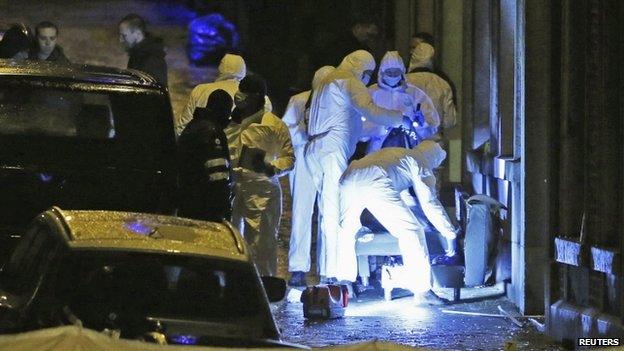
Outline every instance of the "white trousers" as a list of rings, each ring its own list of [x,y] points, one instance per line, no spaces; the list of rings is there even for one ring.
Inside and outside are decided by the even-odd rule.
[[[304,159],[304,147],[295,148],[295,156],[296,161],[294,170],[289,174],[290,186],[292,197],[292,216],[290,240],[289,244],[288,267],[289,272],[293,272],[297,271],[306,272],[310,271],[311,261],[311,255],[310,255],[312,232],[312,218],[317,195],[317,191],[313,184],[313,181]],[[317,238],[317,263],[319,274],[325,275],[325,270],[324,263],[325,253],[323,250],[322,239],[319,232],[319,238]]]
[[[339,254],[340,270],[337,279],[355,281],[357,274],[357,259],[355,249],[356,235],[361,227],[360,218],[363,209],[368,209],[375,217],[390,233],[398,239],[400,249],[408,279],[407,287],[415,293],[426,292],[431,288],[430,281],[430,266],[428,256],[425,247],[423,227],[402,199],[399,193],[394,188],[392,182],[381,168],[373,167],[367,169],[355,171],[343,180],[340,188],[341,194],[341,210],[342,228],[340,234]]]
[[[233,207],[232,223],[241,232],[249,246],[259,272],[261,276],[275,276],[277,272],[277,237],[282,209],[282,197],[280,185],[276,178],[269,180],[254,180],[238,179],[235,188],[235,195]]]
[[[348,160],[345,154],[339,151],[329,152],[320,152],[316,150],[322,150],[320,143],[310,150],[306,151],[305,158],[309,171],[320,194],[319,209],[321,217],[321,228],[325,250],[325,277],[336,277],[338,273],[338,233],[340,229],[340,193],[339,182],[342,175],[346,169]]]

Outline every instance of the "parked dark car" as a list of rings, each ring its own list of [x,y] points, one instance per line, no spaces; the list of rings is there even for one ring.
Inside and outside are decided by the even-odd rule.
[[[10,60],[0,60],[0,252],[1,258],[5,258],[14,240],[33,217],[53,205],[68,209],[113,210],[168,214],[173,214],[176,173],[175,158],[175,141],[172,112],[167,90],[147,75],[137,71],[80,65],[61,66],[45,62],[18,63]]]
[[[13,333],[77,323],[94,330],[119,333],[122,338],[137,339],[158,335],[169,344],[185,344],[236,347],[273,347],[298,346],[280,342],[278,330],[270,310],[269,301],[279,301],[285,296],[285,280],[270,277],[260,278],[242,235],[227,223],[216,223],[158,215],[105,211],[64,211],[55,207],[36,217],[19,242],[9,260],[0,273],[0,333]]]

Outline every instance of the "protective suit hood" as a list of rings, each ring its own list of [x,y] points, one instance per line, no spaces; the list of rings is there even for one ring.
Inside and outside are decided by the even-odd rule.
[[[314,73],[313,79],[311,85],[312,89],[315,90],[319,87],[321,83],[331,72],[335,70],[335,67],[331,66],[324,66],[320,68]]]
[[[341,63],[338,67],[338,69],[345,70],[351,72],[357,79],[361,79],[364,71],[369,70],[374,70],[375,66],[375,61],[373,56],[368,52],[364,50],[358,50],[349,54],[343,59]]]
[[[439,167],[446,157],[446,153],[439,144],[433,141],[429,140],[425,140],[418,145],[415,149],[413,149],[415,155],[414,155],[418,162],[425,163],[427,168],[433,170]]]
[[[391,87],[387,85],[384,81],[382,72],[388,69],[397,68],[401,70],[402,74],[402,80],[405,80],[405,76],[406,70],[405,65],[400,55],[397,51],[388,51],[383,57],[380,63],[378,74],[378,84],[381,88],[386,89],[398,89],[403,88],[401,84],[395,87]]]
[[[432,69],[433,67],[433,60],[435,53],[435,49],[430,44],[424,43],[420,43],[412,50],[410,59],[409,68],[409,72],[416,68],[423,68],[421,67]]]
[[[218,76],[216,81],[220,81],[224,80],[233,79],[240,81],[246,76],[246,65],[244,59],[240,56],[232,54],[226,54],[221,61],[218,67]]]

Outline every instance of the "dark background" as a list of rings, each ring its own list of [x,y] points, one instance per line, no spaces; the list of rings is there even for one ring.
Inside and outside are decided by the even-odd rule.
[[[269,0],[248,2],[230,1],[211,1],[207,7],[200,4],[209,2],[196,0],[186,3],[199,14],[218,9],[230,20],[238,26],[242,41],[242,53],[246,60],[249,69],[262,75],[267,79],[270,93],[276,112],[281,113],[290,95],[309,88],[312,76],[317,67],[314,66],[315,58],[328,44],[333,42],[350,30],[350,25],[354,18],[374,18],[378,25],[379,34],[372,48],[377,59],[381,58],[387,49],[391,49],[394,42],[394,1],[357,0],[339,1],[331,0],[309,1]]]

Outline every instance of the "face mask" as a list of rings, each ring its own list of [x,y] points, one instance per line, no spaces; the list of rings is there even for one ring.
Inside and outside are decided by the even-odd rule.
[[[385,84],[391,87],[393,87],[397,86],[402,79],[402,76],[400,75],[396,76],[384,76],[383,80]]]
[[[243,93],[239,91],[238,90],[235,94],[234,99],[235,106],[239,109],[244,109],[247,107],[248,103],[248,94]]]

